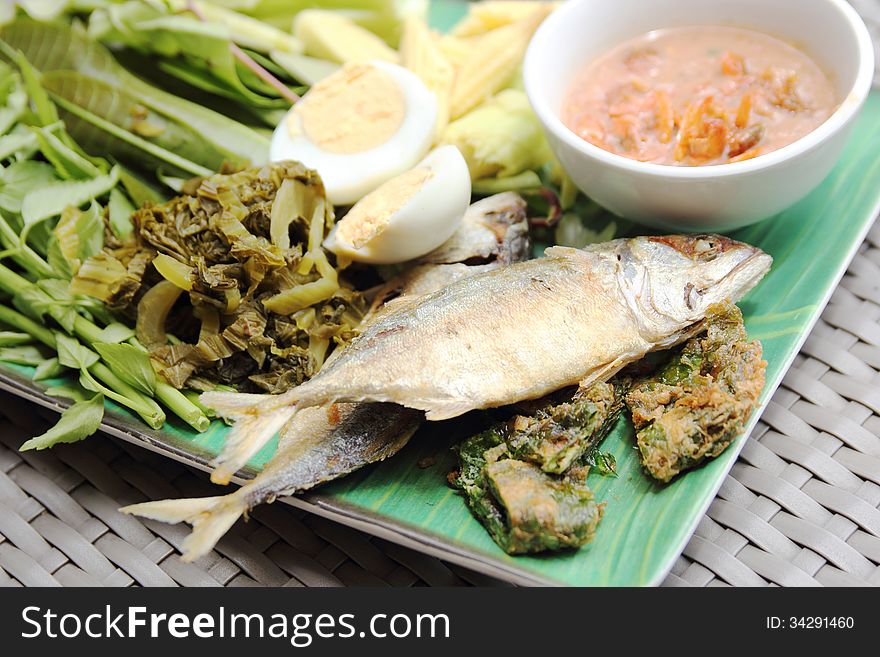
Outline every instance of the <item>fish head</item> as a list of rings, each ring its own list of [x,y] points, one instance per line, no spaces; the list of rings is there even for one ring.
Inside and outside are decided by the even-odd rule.
[[[618,258],[624,266],[625,280],[629,281],[636,301],[646,316],[652,317],[658,331],[662,333],[667,331],[670,324],[687,325],[704,319],[710,306],[720,303],[735,303],[757,284],[770,268],[773,258],[756,247],[718,235],[672,235],[643,237],[628,240],[623,248],[626,254]]]

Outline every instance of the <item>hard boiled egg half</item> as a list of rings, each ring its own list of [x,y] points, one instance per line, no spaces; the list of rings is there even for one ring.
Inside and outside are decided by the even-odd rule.
[[[290,159],[299,161],[318,172],[324,183],[328,199],[335,205],[348,205],[357,201],[389,179],[412,168],[431,148],[437,111],[437,99],[414,73],[393,63],[378,61],[348,64],[313,86],[287,114],[274,132],[270,148],[270,159],[274,161]]]
[[[433,151],[413,168],[391,179],[361,199],[336,225],[324,243],[324,247],[343,258],[374,264],[391,264],[415,259],[432,251],[448,240],[458,227],[470,201],[471,184],[468,166],[456,146],[446,145]]]

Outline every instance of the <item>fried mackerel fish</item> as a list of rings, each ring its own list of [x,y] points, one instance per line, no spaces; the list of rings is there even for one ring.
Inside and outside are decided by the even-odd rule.
[[[320,245],[334,224],[333,207],[326,201],[323,184],[315,172],[289,160],[229,174],[219,174],[186,183],[182,194],[163,204],[147,205],[132,215],[136,229],[130,241],[112,240],[101,254],[85,262],[72,283],[72,291],[97,297],[114,309],[136,319],[138,338],[150,349],[152,357],[165,379],[174,386],[210,390],[218,384],[232,385],[239,391],[283,392],[312,377],[335,348],[348,343],[367,308],[362,296],[340,277]]]
[[[652,477],[666,483],[680,473],[722,453],[741,432],[757,403],[764,386],[766,362],[762,358],[761,342],[747,340],[741,312],[735,305],[715,305],[708,311],[706,332],[689,340],[679,352],[653,374],[635,384],[626,397],[637,434],[637,444],[643,466]]]
[[[546,401],[542,404],[531,404],[526,414],[520,414],[466,440],[455,448],[459,458],[459,469],[449,474],[449,483],[464,493],[468,505],[499,546],[509,554],[520,554],[579,547],[592,539],[604,512],[604,503],[597,503],[585,482],[590,466],[598,464],[601,472],[608,473],[613,467],[613,457],[598,452],[598,445],[616,421],[623,407],[623,397],[629,383],[621,381],[594,384],[586,389],[579,389],[568,399]]]

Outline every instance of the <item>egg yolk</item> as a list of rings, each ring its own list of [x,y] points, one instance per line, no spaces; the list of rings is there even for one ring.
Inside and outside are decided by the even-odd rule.
[[[390,180],[366,196],[354,205],[338,226],[336,236],[338,240],[349,243],[356,249],[360,249],[385,229],[394,214],[398,212],[425,184],[434,175],[430,168],[417,167]]]
[[[403,94],[391,75],[370,64],[347,64],[339,71],[313,86],[309,92],[295,107],[288,124],[292,137],[297,135],[296,117],[300,118],[302,131],[308,139],[324,151],[340,154],[351,154],[370,150],[388,141],[399,129],[404,119],[406,104]]]

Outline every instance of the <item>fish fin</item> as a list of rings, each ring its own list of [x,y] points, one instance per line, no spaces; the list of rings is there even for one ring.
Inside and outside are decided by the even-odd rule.
[[[585,257],[585,253],[583,250],[571,247],[557,245],[545,248],[544,255],[550,257],[572,258],[576,257],[581,258]]]
[[[292,390],[279,395],[214,392],[203,393],[200,399],[202,403],[212,409],[220,416],[236,422],[227,436],[224,448],[213,464],[215,468],[211,475],[213,483],[228,484],[233,475],[247,463],[250,458],[274,436],[296,411],[296,404]]]
[[[227,437],[222,451],[212,464],[214,468],[211,474],[211,482],[221,484],[228,484],[234,474],[244,466],[288,421],[296,413],[296,406],[288,405],[280,408],[257,409],[253,414],[239,416]],[[270,394],[263,397],[272,397]]]
[[[193,530],[182,545],[184,561],[192,561],[210,552],[220,539],[247,509],[247,505],[240,494],[240,490],[228,495],[201,498],[179,499],[171,499],[130,505],[120,509],[121,512],[172,524],[185,521],[193,525]]]
[[[283,403],[288,403],[284,395],[253,394],[233,392],[204,392],[200,397],[200,402],[204,405],[213,410],[222,417],[232,420],[254,414],[258,408],[264,408],[270,399],[279,400]]]
[[[475,409],[473,405],[465,402],[450,402],[448,403],[431,404],[426,410],[426,419],[430,421],[436,421],[445,420],[457,417]]]

